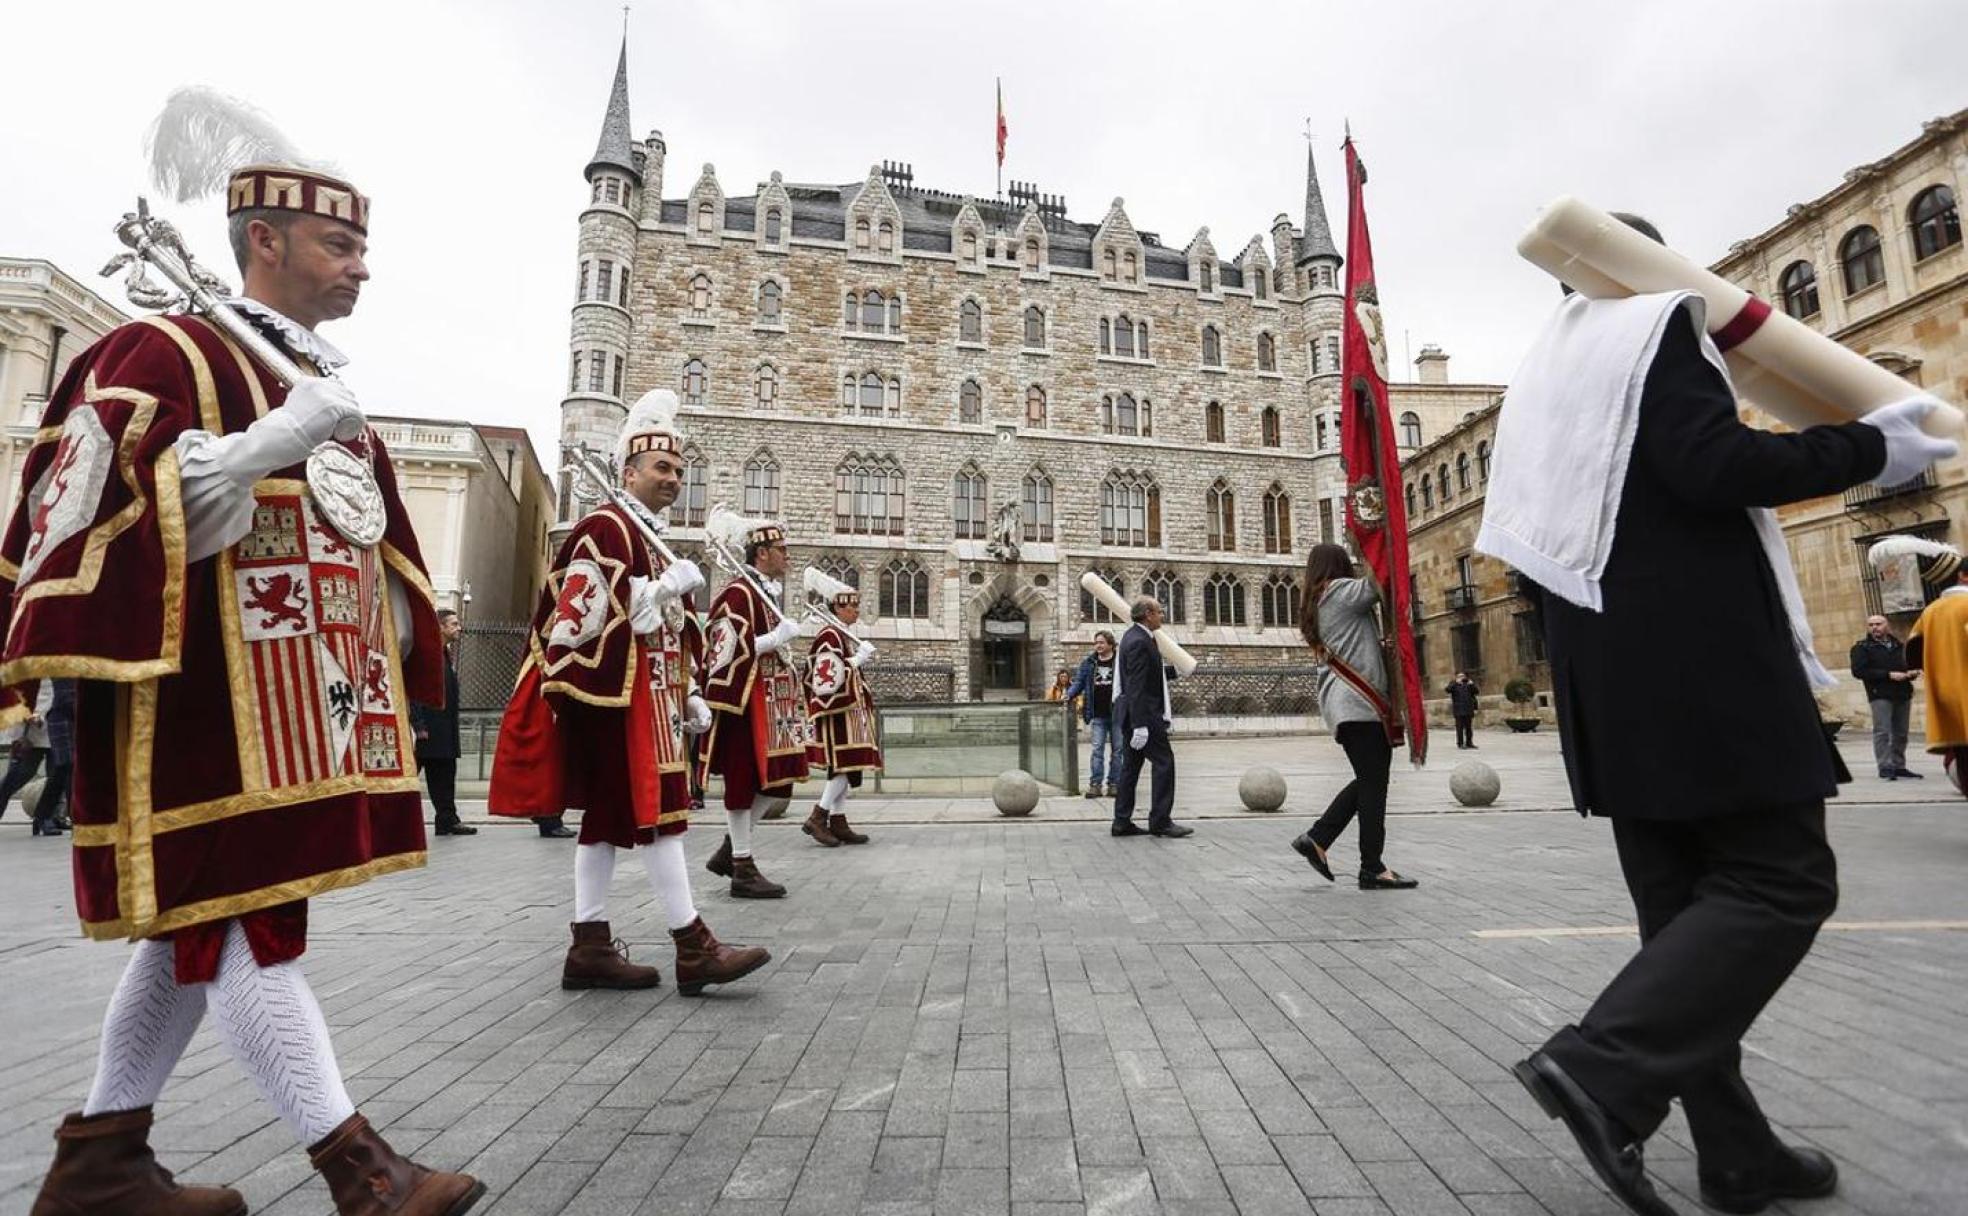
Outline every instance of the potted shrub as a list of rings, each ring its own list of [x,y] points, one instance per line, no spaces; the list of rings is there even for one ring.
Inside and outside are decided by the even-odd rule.
[[[1541,722],[1534,709],[1536,694],[1534,686],[1528,679],[1520,677],[1511,680],[1504,686],[1503,695],[1513,708],[1511,715],[1506,717],[1505,722],[1513,731],[1521,733],[1535,731]]]

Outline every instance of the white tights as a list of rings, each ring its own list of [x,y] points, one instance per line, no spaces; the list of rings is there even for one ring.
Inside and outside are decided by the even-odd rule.
[[[168,940],[139,942],[111,1000],[102,1031],[98,1071],[84,1110],[85,1116],[152,1106],[208,1008],[220,1038],[302,1143],[310,1146],[325,1138],[355,1112],[338,1069],[325,1020],[297,962],[259,967],[239,925],[228,925],[215,980],[209,984],[178,985],[173,975],[174,947]]]
[[[752,830],[769,800],[759,795],[749,809],[734,810],[727,808],[726,814],[733,858],[747,858],[752,856]]]
[[[654,844],[638,846],[633,851],[641,857],[652,889],[662,906],[669,930],[686,928],[697,919],[681,834],[658,836]],[[617,847],[603,843],[576,845],[575,876],[575,918],[577,922],[607,921],[607,893],[614,873]]]
[[[842,813],[842,807],[850,792],[850,781],[846,774],[837,774],[828,779],[818,800],[819,806],[831,814]]]

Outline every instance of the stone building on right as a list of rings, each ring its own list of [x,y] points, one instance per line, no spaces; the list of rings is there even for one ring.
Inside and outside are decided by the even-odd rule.
[[[1959,201],[1968,185],[1968,109],[1925,123],[1918,137],[1876,161],[1847,170],[1841,183],[1812,201],[1792,206],[1782,222],[1733,246],[1711,269],[1818,330],[1956,406],[1968,406],[1968,251],[1964,251]],[[1902,532],[1968,546],[1968,460],[1956,459],[1902,486],[1864,488],[1783,508],[1780,515],[1806,600],[1819,658],[1834,672],[1843,672],[1868,615],[1884,611],[1902,637],[1926,597],[1919,588],[1881,587],[1864,560],[1865,549],[1881,536]],[[1833,709],[1863,718],[1867,710],[1858,684],[1843,679],[1826,700]]]

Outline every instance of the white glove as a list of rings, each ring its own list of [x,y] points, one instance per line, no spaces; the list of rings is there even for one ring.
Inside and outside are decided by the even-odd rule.
[[[853,656],[848,660],[851,666],[858,668],[874,657],[877,651],[875,646],[870,642],[863,640],[859,644]]]
[[[702,697],[696,694],[690,694],[686,700],[686,716],[682,727],[689,735],[700,735],[708,732],[711,726],[711,710]]]
[[[786,617],[779,625],[759,638],[758,649],[761,654],[774,653],[798,636],[800,628],[799,621]]]
[[[660,598],[667,600],[679,599],[684,595],[705,586],[705,579],[699,567],[688,559],[679,558],[667,568],[656,581],[657,593]]]
[[[630,581],[629,620],[633,634],[644,635],[655,633],[662,625],[661,608],[662,597],[659,582],[640,575],[632,575]]]
[[[1876,409],[1858,420],[1882,432],[1886,445],[1886,462],[1880,473],[1872,479],[1871,484],[1885,486],[1899,485],[1917,476],[1935,462],[1954,457],[1960,449],[1955,441],[1931,437],[1920,426],[1942,403],[1931,395],[1921,394]]]
[[[1139,751],[1145,749],[1149,736],[1149,731],[1147,727],[1135,727],[1131,735],[1129,745],[1132,750]]]
[[[342,381],[326,378],[309,378],[296,383],[282,405],[241,431],[214,439],[206,449],[208,457],[218,463],[235,483],[249,487],[274,471],[304,461],[315,448],[333,438],[357,439],[367,423],[352,393]]]

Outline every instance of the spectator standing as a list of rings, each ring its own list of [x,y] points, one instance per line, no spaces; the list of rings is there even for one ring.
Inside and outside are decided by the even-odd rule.
[[[1851,674],[1863,683],[1871,712],[1873,748],[1879,776],[1887,780],[1923,777],[1906,768],[1905,759],[1914,681],[1920,673],[1908,667],[1904,645],[1890,632],[1886,617],[1875,614],[1867,619],[1867,634],[1850,649]]]
[[[1046,695],[1046,701],[1051,702],[1058,702],[1070,700],[1069,690],[1072,682],[1073,674],[1072,669],[1062,668],[1056,672],[1054,681],[1048,689]]]
[[[1118,740],[1113,731],[1113,696],[1115,669],[1117,658],[1115,641],[1110,631],[1103,630],[1096,632],[1093,651],[1084,658],[1064,694],[1065,700],[1079,699],[1081,718],[1089,727],[1091,743],[1090,777],[1085,796],[1091,800],[1104,794],[1111,797],[1117,793],[1121,765]]]
[[[1451,713],[1455,724],[1456,746],[1460,749],[1476,749],[1473,737],[1473,720],[1476,713],[1479,688],[1470,678],[1466,672],[1458,672],[1452,682],[1444,688],[1450,702]]]
[[[444,646],[445,703],[440,709],[413,704],[411,711],[416,738],[416,761],[424,774],[435,813],[434,832],[440,836],[477,834],[477,828],[462,824],[455,801],[456,772],[460,753],[459,705],[460,687],[455,664],[456,647],[462,632],[461,620],[455,611],[443,608],[437,613]]]
[[[56,702],[58,681],[45,680],[40,683],[32,713],[25,723],[13,728],[12,759],[4,778],[0,780],[0,815],[20,789],[33,780],[51,753],[51,716]],[[66,827],[66,816],[44,815],[43,807],[64,806],[68,772],[62,771],[59,783],[59,796],[51,804],[49,794],[57,789],[56,775],[52,767],[40,797],[33,807],[22,807],[32,818],[32,835],[57,835]],[[64,731],[65,749],[72,731]]]

